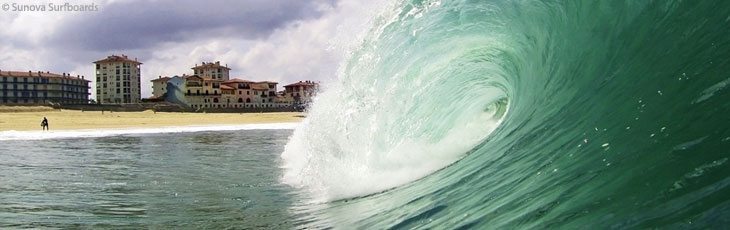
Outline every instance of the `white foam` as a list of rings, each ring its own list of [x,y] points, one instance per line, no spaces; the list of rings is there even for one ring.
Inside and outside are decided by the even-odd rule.
[[[193,132],[216,131],[254,130],[270,130],[293,129],[297,127],[299,123],[269,123],[265,124],[222,125],[194,126],[175,126],[167,127],[145,128],[108,129],[94,129],[72,130],[33,131],[0,131],[0,141],[25,140],[59,139],[64,138],[85,138],[111,136],[126,135],[152,134],[161,133],[184,133]]]
[[[342,95],[347,91],[333,86],[329,91],[321,92],[302,124],[293,133],[281,156],[283,160],[281,167],[284,171],[281,180],[285,184],[308,191],[313,202],[323,202],[367,195],[397,187],[426,176],[459,160],[470,150],[478,144],[483,142],[501,123],[503,117],[497,114],[496,108],[485,111],[484,104],[502,95],[496,94],[484,93],[484,99],[467,100],[455,103],[461,110],[457,113],[448,113],[455,118],[449,120],[444,117],[430,115],[434,108],[419,114],[406,114],[393,105],[371,106],[367,104],[357,104],[363,101],[376,101],[364,99],[343,100],[332,95]],[[408,108],[407,103],[402,103],[402,108]],[[407,120],[409,115],[418,117]],[[388,121],[400,119],[398,123]],[[457,111],[448,109],[440,109],[444,111]]]

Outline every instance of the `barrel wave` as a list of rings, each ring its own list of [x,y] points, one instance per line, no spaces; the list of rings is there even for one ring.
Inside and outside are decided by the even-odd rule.
[[[283,182],[301,189],[304,202],[292,208],[301,226],[320,227],[432,228],[442,226],[469,228],[581,228],[597,226],[604,228],[720,228],[730,223],[730,99],[730,1],[419,1],[398,1],[373,20],[373,26],[341,68],[338,82],[328,85],[313,102],[305,122],[295,131],[282,154]]]

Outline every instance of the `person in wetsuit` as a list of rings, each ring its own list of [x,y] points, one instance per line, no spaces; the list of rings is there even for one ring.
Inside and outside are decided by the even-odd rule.
[[[44,117],[41,123],[41,126],[44,131],[49,129],[49,126],[48,121],[46,117]]]

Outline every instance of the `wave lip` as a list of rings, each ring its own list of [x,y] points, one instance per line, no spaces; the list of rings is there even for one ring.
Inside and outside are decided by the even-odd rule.
[[[33,140],[55,139],[74,138],[86,138],[112,136],[127,135],[152,134],[161,133],[185,133],[194,132],[217,131],[252,130],[276,130],[293,129],[297,127],[299,123],[267,123],[263,124],[224,125],[192,126],[174,126],[166,127],[144,128],[108,129],[92,129],[70,130],[46,131],[0,131],[0,141]]]

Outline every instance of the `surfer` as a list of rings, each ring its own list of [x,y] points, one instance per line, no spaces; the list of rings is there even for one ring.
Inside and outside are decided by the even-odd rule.
[[[46,117],[44,117],[40,125],[41,125],[41,126],[44,131],[49,129],[49,126],[48,121]]]

